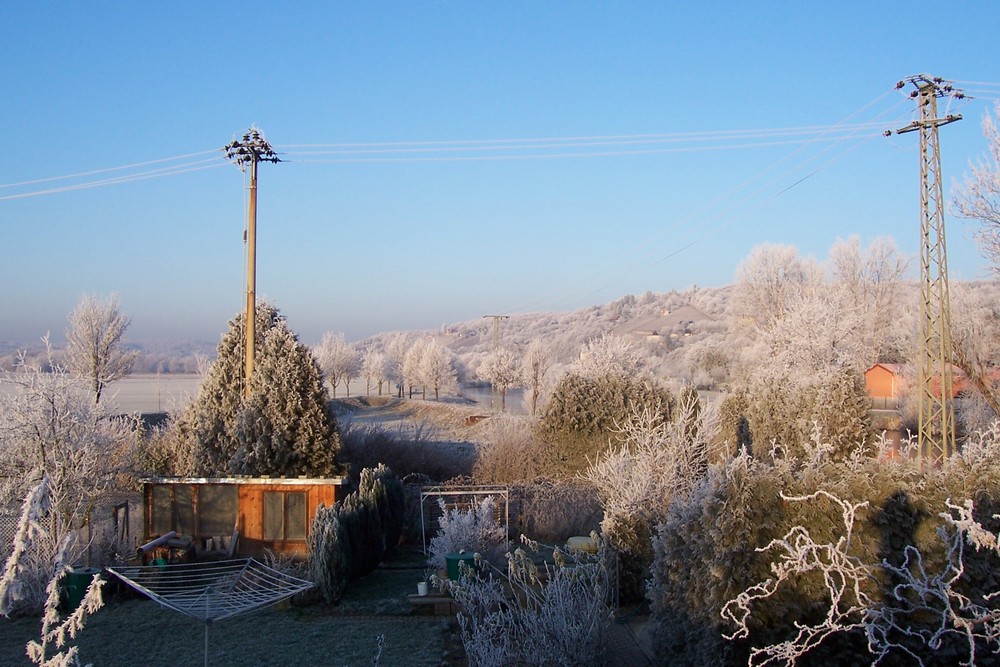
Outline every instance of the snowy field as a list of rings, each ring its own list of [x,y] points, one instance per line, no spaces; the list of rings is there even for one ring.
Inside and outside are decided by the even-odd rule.
[[[202,377],[195,374],[137,374],[111,384],[102,398],[102,404],[105,400],[111,412],[136,413],[174,412],[182,408],[195,397]],[[0,377],[0,393],[5,394],[13,390],[13,386],[5,375]]]
[[[107,389],[102,399],[113,412],[136,413],[176,412],[185,406],[196,396],[202,377],[196,374],[133,374],[127,378],[114,383]],[[475,401],[486,408],[490,407],[490,391],[488,387],[464,387],[459,391],[462,397]],[[507,393],[507,413],[525,414],[523,389],[513,389]],[[13,386],[8,380],[8,375],[0,373],[0,396],[13,390]],[[352,385],[352,396],[364,395],[363,382],[354,381]],[[338,397],[343,397],[343,390],[338,392]],[[361,392],[356,391],[360,385]]]

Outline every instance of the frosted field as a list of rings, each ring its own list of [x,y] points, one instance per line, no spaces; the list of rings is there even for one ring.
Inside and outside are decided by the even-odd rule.
[[[110,411],[118,413],[136,413],[177,412],[196,396],[202,377],[196,374],[133,374],[127,378],[114,383],[107,389],[102,397],[102,403],[106,403]],[[459,393],[461,397],[474,401],[488,408],[491,402],[490,388],[486,387],[462,387]],[[507,391],[506,412],[518,414],[527,414],[523,389],[517,388]],[[9,382],[7,373],[0,373],[0,396],[13,391],[13,385]],[[355,380],[352,384],[351,396],[365,395],[364,381]],[[345,398],[342,386],[338,391],[338,398]],[[497,407],[499,407],[499,397],[496,397]]]
[[[107,399],[110,407],[116,407],[117,411],[127,413],[174,412],[185,406],[196,396],[202,377],[195,374],[141,375],[132,376],[111,385]]]
[[[113,412],[132,413],[174,412],[183,407],[195,397],[202,377],[194,374],[136,374],[112,384],[101,398]],[[0,378],[0,393],[6,394],[14,389],[5,375]]]

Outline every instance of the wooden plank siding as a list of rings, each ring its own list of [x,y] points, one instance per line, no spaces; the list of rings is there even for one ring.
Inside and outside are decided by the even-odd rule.
[[[210,534],[200,528],[202,514],[210,511],[201,500],[202,490],[210,486],[218,487],[233,486],[236,492],[235,527],[239,533],[239,542],[235,554],[242,556],[264,557],[267,551],[297,557],[306,557],[308,550],[308,530],[320,504],[331,506],[346,496],[346,478],[306,479],[262,478],[156,478],[144,480],[144,525],[146,542],[156,537],[168,527],[193,541],[198,551],[203,551],[211,538],[229,538],[230,534],[220,535],[218,530]],[[298,497],[289,506],[288,494],[304,494],[305,506],[304,526],[297,521],[291,527],[287,507],[302,508]],[[266,517],[266,498],[273,493],[284,494],[280,497],[270,496],[272,502],[279,501],[282,515]],[[190,498],[190,521],[182,518],[183,502],[179,498]],[[268,519],[272,529],[281,533],[281,538],[268,537],[266,529]],[[285,539],[288,532],[304,535],[302,538]],[[170,517],[158,516],[166,511],[169,504]],[[295,518],[302,518],[294,510]]]

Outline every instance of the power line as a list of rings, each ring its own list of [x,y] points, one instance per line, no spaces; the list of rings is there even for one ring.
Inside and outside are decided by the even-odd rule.
[[[735,218],[725,219],[695,239],[654,260],[651,259],[654,253],[662,252],[658,239],[682,227],[703,227],[739,207],[742,214],[749,210],[743,203],[754,198],[789,175],[817,160],[842,142],[852,138],[858,140],[855,144],[824,162],[807,175],[768,198],[758,202],[757,207],[776,198],[807,178],[871,140],[874,136],[865,134],[843,137],[816,154],[806,157],[752,190],[736,197],[742,192],[784,163],[788,162],[815,142],[806,145],[762,168],[745,180],[706,204],[694,213],[665,227],[658,233],[637,241],[632,247],[645,249],[639,256],[650,259],[625,261],[626,256],[632,257],[632,250],[626,250],[583,276],[574,276],[574,280],[517,306],[511,306],[506,309],[513,312],[526,312],[554,302],[550,299],[561,298],[555,303],[564,303],[574,294],[595,294],[607,287],[597,283],[605,279],[609,270],[614,270],[616,277],[622,277],[622,266],[634,267],[626,276],[635,275],[662,263],[714,235],[734,222]],[[847,122],[868,110],[893,93],[895,89],[889,89],[847,116],[839,124],[826,126],[832,128],[883,125],[888,121],[882,118],[905,104],[906,100],[900,100],[878,114],[869,122],[851,125]],[[727,200],[732,200],[722,208],[717,208]]]
[[[0,201],[13,200],[94,188],[127,183],[137,181],[217,168],[227,164],[215,157],[186,164],[144,172],[83,183],[21,193],[0,196]],[[68,177],[55,177],[50,180],[55,180]]]
[[[165,158],[158,159],[126,165],[75,173],[67,175],[44,178],[7,184],[0,184],[0,188],[10,188],[68,179],[140,167],[210,154],[218,154],[218,149],[203,151]]]
[[[443,140],[353,143],[311,144],[291,144],[275,146],[280,149],[311,148],[340,149],[362,149],[422,147],[426,148],[517,144],[528,143],[569,143],[642,142],[696,140],[707,140],[723,138],[797,134],[811,134],[837,129],[861,129],[878,127],[877,123],[870,122],[848,126],[843,123],[825,126],[807,126],[738,130],[696,131],[673,133],[660,133],[570,136],[566,137],[501,138],[470,140]]]

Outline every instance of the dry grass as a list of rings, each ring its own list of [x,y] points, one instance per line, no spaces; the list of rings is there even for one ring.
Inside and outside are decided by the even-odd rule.
[[[432,480],[441,481],[470,473],[476,461],[477,445],[468,439],[467,417],[477,412],[473,406],[421,400],[382,399],[366,397],[334,400],[332,406],[340,425],[342,436],[342,459],[351,463],[355,476],[362,468],[384,463],[402,478],[415,473],[428,475]]]

